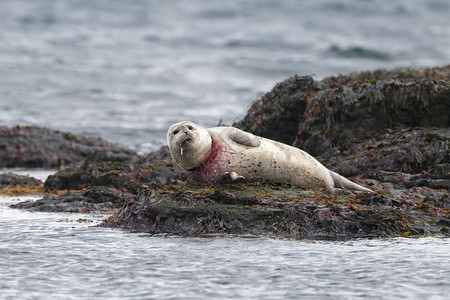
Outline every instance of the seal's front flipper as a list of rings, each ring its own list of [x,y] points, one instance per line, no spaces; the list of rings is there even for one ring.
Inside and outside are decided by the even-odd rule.
[[[230,127],[228,131],[228,135],[230,139],[237,143],[250,147],[258,147],[262,144],[261,143],[260,139],[256,136],[252,134],[233,127]]]
[[[222,175],[221,179],[219,181],[222,183],[227,183],[225,184],[234,183],[239,183],[245,181],[245,177],[241,176],[235,172],[226,172],[226,173]]]

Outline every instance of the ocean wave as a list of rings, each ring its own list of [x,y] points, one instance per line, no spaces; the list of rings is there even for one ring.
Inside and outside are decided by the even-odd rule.
[[[324,55],[350,59],[353,58],[366,58],[371,59],[388,61],[388,60],[392,59],[392,55],[385,51],[381,51],[360,46],[341,47],[336,45],[331,45]]]

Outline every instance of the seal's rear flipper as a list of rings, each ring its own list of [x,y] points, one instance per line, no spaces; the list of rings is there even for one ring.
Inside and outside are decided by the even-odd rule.
[[[334,188],[337,189],[341,188],[343,189],[359,191],[366,192],[373,192],[373,191],[369,189],[359,185],[334,172],[330,170],[330,174],[334,182]]]

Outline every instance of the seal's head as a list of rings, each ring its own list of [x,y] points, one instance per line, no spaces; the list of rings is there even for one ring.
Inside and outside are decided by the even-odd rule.
[[[207,158],[211,150],[212,140],[210,135],[207,130],[196,124],[188,121],[182,121],[171,126],[168,131],[167,138],[169,149],[174,160],[179,167],[185,170],[193,169],[201,165]]]

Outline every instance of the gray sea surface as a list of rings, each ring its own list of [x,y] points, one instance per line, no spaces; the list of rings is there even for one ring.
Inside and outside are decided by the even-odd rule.
[[[173,122],[190,120],[205,126],[228,124],[244,116],[251,103],[279,82],[295,74],[313,76],[318,79],[340,73],[398,67],[428,67],[450,64],[450,4],[449,0],[355,1],[240,0],[220,1],[191,0],[169,1],[145,0],[1,0],[0,8],[0,125],[35,125],[100,137],[124,144],[142,153],[155,149],[164,144],[166,131]],[[95,227],[106,215],[28,212],[9,208],[10,204],[36,197],[2,197],[0,201],[0,299],[356,299],[450,299],[450,240],[438,237],[357,240],[340,242],[324,241],[302,241],[249,237],[223,236],[197,237],[151,236]],[[54,171],[14,169],[15,173],[31,175],[43,179]]]

